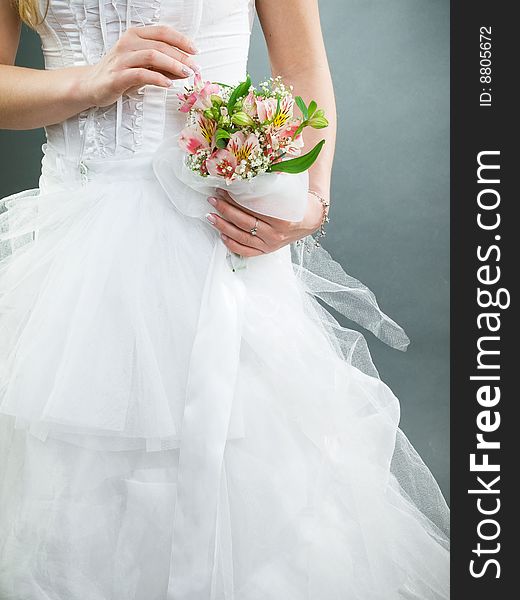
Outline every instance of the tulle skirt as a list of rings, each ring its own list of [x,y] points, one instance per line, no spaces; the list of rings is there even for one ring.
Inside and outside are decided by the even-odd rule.
[[[399,428],[399,403],[391,391],[378,377],[362,334],[341,327],[323,307],[326,303],[373,331],[391,345],[404,348],[408,340],[398,326],[381,312],[371,292],[341,269],[324,250],[308,243],[249,260],[246,268],[233,274],[225,260],[224,246],[208,223],[180,214],[155,177],[150,156],[90,165],[86,177],[48,151],[38,188],[7,198],[0,219],[0,448],[0,599],[5,600],[381,600],[449,598],[448,509],[434,479]]]

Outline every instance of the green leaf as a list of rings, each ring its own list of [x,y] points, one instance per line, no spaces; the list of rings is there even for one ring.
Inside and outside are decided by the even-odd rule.
[[[234,107],[238,99],[248,94],[251,83],[251,79],[248,74],[246,81],[242,82],[235,88],[230,97],[227,105],[228,111],[231,114]]]
[[[314,100],[312,101],[311,101],[308,107],[308,118],[311,118],[317,109],[317,104]]]
[[[219,129],[216,131],[215,138],[217,141],[223,139],[221,140],[229,139],[231,136],[229,132],[223,129]]]
[[[321,140],[309,153],[290,160],[280,162],[273,165],[268,169],[268,172],[282,172],[296,174],[306,171],[314,164],[320,153],[325,142],[325,140]]]
[[[216,145],[219,149],[223,149],[227,147],[227,141],[231,136],[226,130],[218,128],[215,134],[215,141]]]
[[[301,96],[296,96],[295,101],[303,115],[305,120],[307,120],[309,115],[307,107],[304,101]]]

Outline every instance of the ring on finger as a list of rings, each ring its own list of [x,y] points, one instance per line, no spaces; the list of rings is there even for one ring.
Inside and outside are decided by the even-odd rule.
[[[255,222],[255,223],[254,227],[250,229],[250,232],[252,236],[257,236],[258,232],[258,228],[259,220],[258,217]]]

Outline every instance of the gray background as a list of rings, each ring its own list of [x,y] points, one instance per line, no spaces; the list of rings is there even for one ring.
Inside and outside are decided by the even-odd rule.
[[[449,489],[449,0],[321,0],[322,23],[337,96],[339,127],[333,187],[333,207],[325,246],[347,270],[374,290],[384,311],[404,327],[413,342],[406,354],[388,348],[370,334],[366,334],[379,372],[402,402],[402,427],[437,478],[446,495]],[[20,132],[0,131],[0,158],[2,166],[0,196],[37,186],[43,139],[42,131]],[[263,80],[269,71],[262,34],[256,22],[251,49],[250,71],[255,81]],[[25,30],[17,62],[27,66],[42,66],[39,39]]]

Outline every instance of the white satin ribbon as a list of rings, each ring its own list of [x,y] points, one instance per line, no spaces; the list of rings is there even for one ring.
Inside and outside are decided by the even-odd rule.
[[[209,600],[213,599],[216,567],[216,538],[219,504],[221,495],[225,448],[229,430],[239,366],[243,311],[246,292],[240,273],[231,271],[226,259],[227,249],[217,238],[204,286],[197,328],[192,349],[180,442],[177,494],[173,530],[173,543],[168,600]],[[217,186],[228,190],[237,202],[257,212],[287,220],[299,220],[304,216],[307,200],[307,173],[299,175],[273,174],[254,181],[227,185],[216,178],[200,178],[184,166],[184,153],[179,149],[176,138],[169,138],[158,148],[153,160],[154,172],[174,205],[184,215],[202,219],[208,210],[207,197],[214,193]]]

